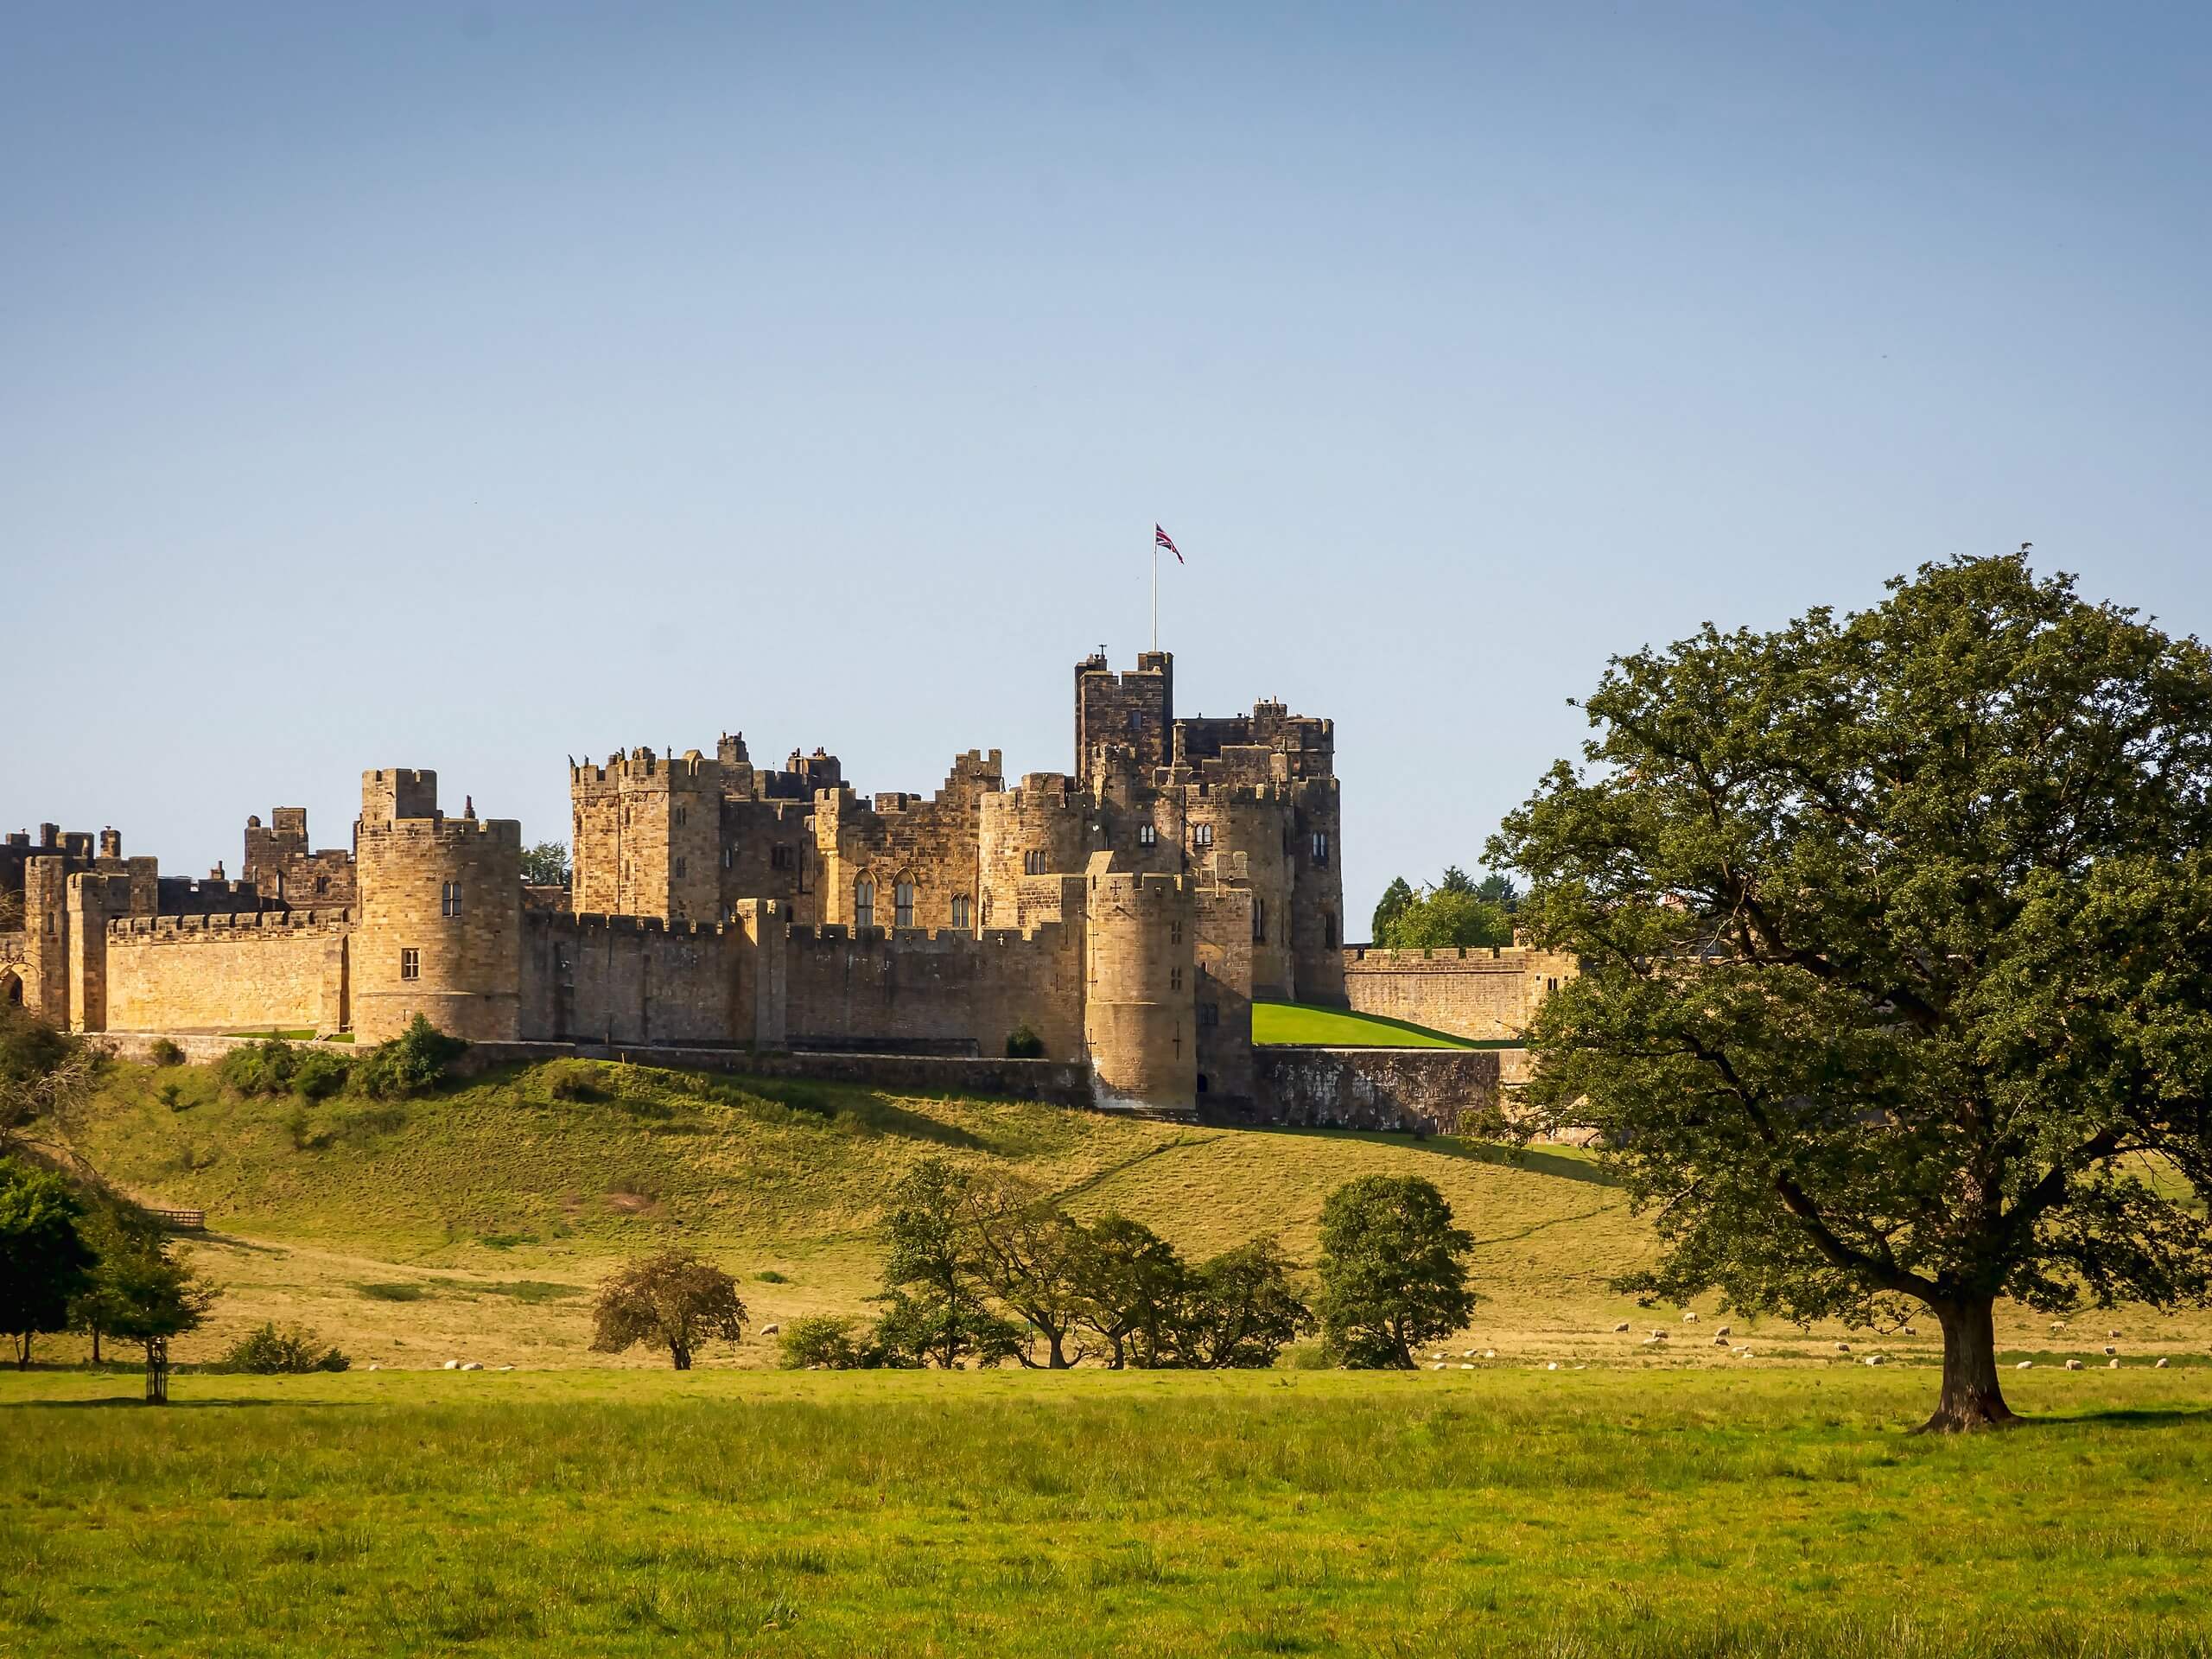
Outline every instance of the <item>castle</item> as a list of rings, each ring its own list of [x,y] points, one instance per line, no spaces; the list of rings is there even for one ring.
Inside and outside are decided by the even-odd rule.
[[[1171,654],[1152,651],[1119,673],[1097,652],[1074,669],[1074,770],[1005,779],[999,750],[960,754],[936,794],[858,793],[824,750],[756,767],[741,734],[678,756],[641,747],[569,767],[573,871],[568,892],[524,887],[520,824],[442,810],[434,772],[388,767],[365,772],[351,850],[313,850],[302,808],[248,819],[240,880],[162,878],[152,858],[124,858],[118,835],[18,834],[0,848],[0,904],[16,895],[22,929],[0,931],[0,995],[80,1031],[185,1033],[274,1027],[388,1039],[417,1014],[470,1041],[994,1057],[1020,1050],[1089,1066],[1101,1101],[1181,1110],[1254,1097],[1253,1001],[1372,1004],[1394,1015],[1484,1026],[1466,1034],[1510,1037],[1561,965],[1514,950],[1412,961],[1344,946],[1333,724],[1262,701],[1248,715],[1178,718]]]

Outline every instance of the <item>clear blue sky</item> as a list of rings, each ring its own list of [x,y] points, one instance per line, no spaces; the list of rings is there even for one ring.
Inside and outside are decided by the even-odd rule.
[[[1102,641],[1122,663],[1145,645],[1147,549],[1157,518],[1191,558],[1162,579],[1183,710],[1223,713],[1268,695],[1337,719],[1352,932],[1389,877],[1474,863],[1496,819],[1583,730],[1569,708],[1613,651],[1877,595],[1881,577],[1929,559],[2017,546],[2185,632],[2208,632],[2212,13],[2194,5],[801,8],[13,5],[0,17],[0,568],[8,710],[0,725],[0,826],[114,824],[178,871],[236,859],[245,813],[305,803],[321,844],[344,844],[364,766],[435,766],[449,803],[566,834],[566,756],[747,734],[760,758],[825,743],[863,789],[934,789],[956,750],[999,745],[1014,772],[1068,765],[1070,664]]]

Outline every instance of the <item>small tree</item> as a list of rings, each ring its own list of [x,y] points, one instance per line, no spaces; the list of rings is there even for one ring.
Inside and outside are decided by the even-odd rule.
[[[1402,875],[1394,878],[1384,892],[1373,913],[1371,922],[1370,940],[1377,947],[1389,948],[1395,924],[1399,917],[1416,902],[1415,893]]]
[[[1079,1347],[1071,1357],[1067,1344],[1077,1330],[1084,1300],[1085,1239],[1082,1229],[1033,1185],[1009,1178],[969,1185],[965,1207],[978,1278],[998,1300],[1021,1317],[1046,1341],[1046,1369],[1065,1369],[1083,1357]],[[1017,1356],[1025,1365],[1033,1363],[1026,1347]]]
[[[227,1370],[255,1375],[296,1375],[319,1372],[341,1372],[350,1369],[350,1358],[335,1346],[325,1344],[316,1333],[299,1325],[279,1326],[270,1320],[242,1338],[224,1355],[221,1365]]]
[[[1110,1370],[1130,1364],[1149,1368],[1173,1358],[1176,1315],[1187,1287],[1187,1268],[1174,1248],[1143,1224],[1120,1215],[1109,1215],[1086,1227],[1076,1268],[1083,1295],[1075,1311],[1077,1322],[1103,1341]]]
[[[1409,950],[1487,947],[1510,943],[1513,925],[1502,907],[1481,897],[1471,888],[1439,888],[1420,896],[1395,918],[1387,931],[1389,947]]]
[[[846,1318],[821,1315],[800,1317],[786,1322],[779,1336],[779,1365],[787,1370],[848,1370],[862,1368],[869,1363],[869,1351],[854,1337],[855,1320]]]
[[[168,1399],[169,1340],[199,1328],[220,1292],[197,1274],[186,1251],[171,1249],[164,1238],[126,1236],[116,1255],[101,1262],[100,1274],[104,1293],[110,1300],[106,1329],[118,1339],[138,1342],[143,1347],[145,1362],[145,1399],[149,1404],[164,1404]]]
[[[1484,878],[1475,887],[1476,895],[1510,918],[1518,911],[1522,894],[1510,877],[1503,873],[1493,872]]]
[[[79,1233],[97,1258],[70,1306],[69,1327],[90,1338],[92,1363],[103,1363],[102,1343],[131,1312],[119,1280],[128,1256],[135,1251],[158,1247],[161,1235],[158,1224],[141,1209],[96,1191],[78,1224]]]
[[[950,1369],[965,1356],[992,1363],[1019,1351],[1020,1332],[988,1306],[988,1289],[969,1209],[970,1179],[944,1159],[931,1156],[920,1161],[894,1188],[887,1227],[887,1250],[884,1269],[885,1316],[878,1326],[879,1338],[890,1351]]]
[[[0,1332],[11,1336],[18,1370],[29,1369],[35,1335],[68,1329],[72,1300],[85,1289],[96,1257],[79,1231],[84,1205],[60,1177],[10,1159],[0,1159]]]
[[[629,1262],[601,1283],[595,1303],[593,1351],[617,1353],[643,1343],[666,1346],[676,1370],[690,1370],[696,1351],[705,1342],[716,1339],[734,1343],[741,1339],[747,1314],[732,1276],[687,1250],[674,1249]]]
[[[454,1063],[469,1047],[466,1040],[442,1034],[424,1015],[416,1013],[401,1035],[373,1048],[355,1060],[350,1070],[350,1086],[373,1098],[399,1098],[423,1094],[444,1078]]]
[[[1594,1128],[1637,1207],[1656,1211],[1661,1262],[1625,1285],[1673,1301],[1715,1287],[1738,1310],[1877,1323],[1924,1306],[1944,1333],[1942,1393],[1929,1430],[2008,1424],[1997,1365],[1993,1309],[2001,1295],[2049,1311],[2127,1298],[2168,1307],[2212,1292],[2212,1239],[2199,1206],[2212,1184],[2212,654],[2008,556],[1925,566],[1871,611],[1842,618],[1819,608],[1773,633],[1706,630],[1670,647],[1615,659],[1588,702],[1587,772],[1560,763],[1505,824],[1492,855],[1530,878],[1522,916],[1537,944],[1578,954],[1583,968],[1533,1018],[1528,1128]]]
[[[1432,1183],[1420,1178],[1369,1175],[1339,1186],[1325,1203],[1321,1217],[1320,1313],[1325,1345],[1343,1363],[1358,1369],[1413,1368],[1414,1346],[1437,1339],[1464,1326],[1478,1299],[1467,1286],[1466,1258],[1472,1239],[1452,1224],[1452,1208]]]
[[[521,873],[523,882],[534,886],[568,886],[570,877],[570,867],[567,847],[560,842],[546,841],[527,848],[521,854]]]
[[[1289,1262],[1274,1238],[1263,1238],[1231,1249],[1193,1269],[1175,1316],[1175,1349],[1183,1364],[1203,1369],[1264,1369],[1274,1365],[1282,1349],[1300,1335],[1316,1329],[1315,1317],[1292,1285]]]
[[[75,1114],[96,1085],[105,1056],[78,1036],[58,1030],[14,1005],[0,1003],[0,1156],[25,1137],[25,1131],[35,1122],[48,1138],[50,1151],[74,1162]]]

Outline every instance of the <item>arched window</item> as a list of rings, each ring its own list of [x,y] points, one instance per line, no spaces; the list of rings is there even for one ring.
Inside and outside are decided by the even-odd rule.
[[[1312,836],[1312,863],[1318,868],[1326,868],[1330,861],[1330,836],[1326,830],[1315,830]]]
[[[1266,907],[1264,900],[1255,897],[1253,902],[1253,911],[1252,937],[1255,943],[1264,943],[1267,938],[1266,925]]]
[[[950,903],[950,925],[957,929],[968,929],[971,925],[971,905],[969,898],[963,893],[952,897]]]
[[[1040,849],[1032,849],[1024,854],[1024,871],[1027,875],[1039,875],[1046,873],[1047,854]]]
[[[900,928],[912,928],[914,925],[915,887],[912,880],[901,880],[894,884],[894,926]]]
[[[1137,839],[1140,846],[1148,848],[1156,844],[1157,836],[1156,825],[1147,822],[1139,826]]]
[[[1337,919],[1333,912],[1323,912],[1324,946],[1327,949],[1336,949],[1338,944]]]
[[[854,925],[856,928],[868,928],[874,925],[875,886],[871,878],[861,877],[855,884]]]
[[[1191,826],[1191,838],[1192,846],[1198,848],[1210,848],[1214,842],[1214,826],[1210,823],[1201,823]]]

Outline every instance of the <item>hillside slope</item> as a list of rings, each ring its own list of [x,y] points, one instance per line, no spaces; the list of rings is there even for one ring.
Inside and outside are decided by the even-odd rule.
[[[1475,1271],[1487,1303],[1477,1329],[1584,1331],[1627,1306],[1603,1281],[1645,1249],[1643,1232],[1582,1154],[1544,1150],[1516,1165],[1493,1147],[1397,1136],[1199,1128],[1025,1103],[882,1096],[865,1090],[569,1062],[504,1071],[434,1097],[405,1103],[242,1098],[223,1089],[209,1068],[118,1067],[86,1120],[82,1145],[109,1179],[145,1200],[208,1211],[203,1263],[230,1288],[216,1332],[187,1344],[188,1356],[262,1317],[302,1317],[370,1358],[385,1348],[468,1342],[472,1357],[583,1359],[586,1292],[613,1260],[680,1242],[738,1271],[758,1322],[815,1311],[865,1313],[876,1281],[884,1195],[923,1156],[1018,1172],[1056,1193],[1080,1216],[1119,1211],[1147,1223],[1196,1257],[1274,1232],[1300,1262],[1311,1262],[1322,1199],[1338,1184],[1368,1171],[1421,1173],[1439,1185],[1478,1241]]]

